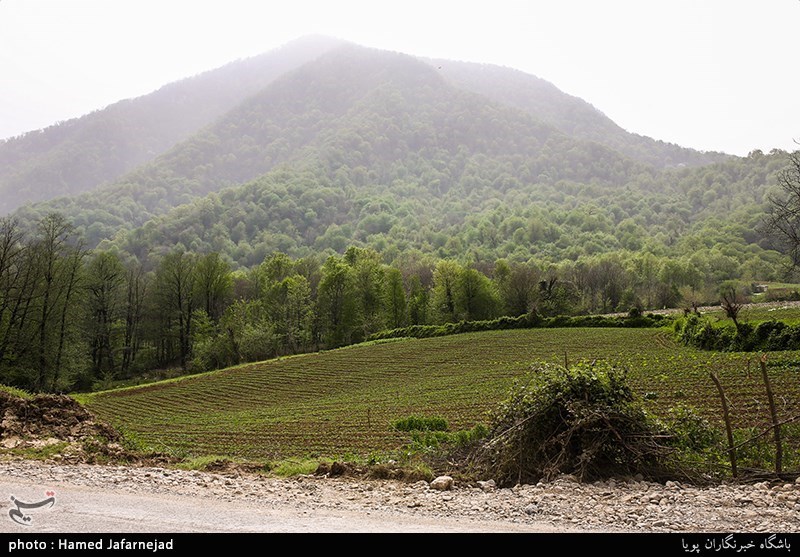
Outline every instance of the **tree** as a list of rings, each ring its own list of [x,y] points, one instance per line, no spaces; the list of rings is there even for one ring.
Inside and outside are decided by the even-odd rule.
[[[500,298],[505,314],[511,316],[517,316],[529,313],[535,305],[539,274],[537,269],[531,265],[514,263],[510,264],[504,260],[499,260],[495,266],[495,280]]]
[[[788,155],[788,166],[780,172],[777,179],[782,194],[769,196],[770,210],[764,220],[764,227],[766,232],[775,238],[789,255],[792,269],[800,268],[800,151],[796,151]]]
[[[463,268],[456,277],[456,304],[457,314],[463,319],[468,321],[490,319],[496,316],[497,298],[492,282],[483,274],[473,268]]]
[[[195,307],[196,258],[192,255],[179,251],[173,251],[165,256],[161,262],[156,274],[156,290],[155,294],[163,311],[163,316],[166,320],[166,330],[172,332],[176,320],[180,364],[183,369],[187,369],[191,351],[191,334],[192,318]]]
[[[384,293],[385,269],[381,263],[379,254],[373,250],[354,247],[350,247],[345,254],[343,259],[352,269],[351,273],[357,304],[357,317],[359,321],[359,339],[365,338],[370,334],[385,327],[384,314]]]
[[[456,303],[457,280],[463,268],[455,261],[449,260],[441,260],[436,265],[433,275],[433,287],[431,299],[433,306],[433,312],[435,317],[439,323],[457,322]]]
[[[20,333],[24,328],[33,294],[32,287],[35,282],[36,267],[31,264],[30,251],[24,243],[22,234],[16,221],[7,218],[0,220],[0,367],[8,360],[12,361],[16,359],[15,347]]]
[[[127,375],[131,367],[135,362],[141,344],[142,334],[142,325],[144,314],[145,301],[148,290],[147,278],[141,265],[135,264],[127,269],[125,280],[125,323],[123,337],[122,361],[121,370],[123,374]]]
[[[407,304],[405,292],[403,285],[402,273],[397,269],[392,267],[386,272],[385,304],[388,324],[390,328],[396,328],[403,327],[406,322],[406,312]]]
[[[738,319],[739,314],[744,305],[743,297],[738,293],[735,284],[727,283],[720,288],[720,303],[722,308],[725,312],[727,317],[732,320],[738,333],[741,331],[741,325]]]
[[[118,317],[122,287],[125,281],[125,269],[117,256],[110,252],[100,252],[90,261],[86,274],[86,288],[88,296],[86,309],[88,313],[88,329],[90,338],[92,365],[94,377],[99,377],[105,372],[116,372],[112,336],[112,328]]]
[[[331,256],[323,266],[321,278],[318,289],[318,313],[326,345],[331,348],[341,346],[350,343],[357,316],[357,304],[353,271],[347,263],[339,258]]]
[[[224,310],[228,296],[232,290],[232,278],[229,264],[222,259],[218,253],[210,253],[198,259],[195,270],[196,277],[195,284],[201,306],[214,323],[218,321]]]
[[[38,223],[38,236],[33,245],[35,263],[39,268],[38,298],[37,349],[37,375],[34,385],[37,391],[48,389],[55,392],[62,377],[62,364],[68,328],[72,328],[75,320],[67,320],[71,307],[71,302],[81,278],[80,273],[83,259],[86,253],[76,236],[74,228],[63,216],[57,213],[50,213]]]
[[[417,275],[412,275],[409,280],[408,313],[409,322],[413,325],[424,325],[429,323],[430,292],[422,283],[421,278]]]
[[[295,274],[285,278],[276,284],[270,289],[269,308],[269,316],[280,344],[278,348],[279,352],[296,353],[307,348],[311,339],[311,312],[312,308],[310,287],[307,279],[303,275]]]

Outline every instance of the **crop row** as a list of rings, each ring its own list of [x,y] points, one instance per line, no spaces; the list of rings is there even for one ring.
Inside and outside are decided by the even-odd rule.
[[[155,448],[174,448],[194,454],[227,454],[256,459],[315,454],[335,455],[389,451],[399,448],[407,438],[391,429],[391,422],[410,415],[436,415],[447,419],[452,429],[468,428],[488,420],[488,413],[504,398],[514,379],[523,375],[534,363],[605,359],[628,368],[631,384],[655,413],[665,414],[678,403],[696,407],[711,420],[719,420],[719,399],[708,372],[716,371],[726,388],[737,426],[762,424],[769,418],[756,355],[705,352],[677,345],[665,331],[650,329],[591,329],[537,329],[482,332],[418,340],[402,340],[361,346],[258,363],[138,388],[100,393],[91,396],[86,404],[102,417],[136,435]],[[796,367],[800,354],[788,352],[770,357],[770,375],[783,413],[795,412],[800,398]]]

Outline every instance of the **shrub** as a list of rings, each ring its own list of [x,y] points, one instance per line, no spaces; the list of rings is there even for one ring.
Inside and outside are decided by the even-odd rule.
[[[685,451],[698,452],[719,447],[722,440],[719,431],[712,427],[709,421],[698,413],[696,409],[683,405],[670,408],[668,415],[668,423],[673,436],[670,444]]]
[[[573,474],[582,480],[638,473],[652,475],[659,470],[670,450],[662,441],[664,433],[660,425],[648,417],[636,401],[626,382],[626,371],[604,362],[576,364],[568,369],[550,364],[536,365],[524,379],[516,382],[509,396],[494,413],[488,435],[470,457],[473,466],[503,486],[553,479],[560,474]]]
[[[409,417],[398,420],[393,423],[394,429],[407,432],[418,431],[447,431],[448,427],[448,423],[444,418],[436,417],[409,416]]]

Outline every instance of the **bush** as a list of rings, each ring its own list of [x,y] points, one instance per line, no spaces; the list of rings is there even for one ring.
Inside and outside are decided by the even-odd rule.
[[[502,317],[492,320],[452,322],[441,325],[416,325],[377,332],[367,336],[367,341],[383,340],[393,338],[426,338],[473,332],[513,329],[580,327],[628,327],[639,328],[663,326],[668,317],[654,314],[622,317],[609,317],[598,315],[580,316],[572,317],[563,315],[546,318],[542,318],[534,312],[516,317]]]
[[[676,321],[674,329],[679,339],[683,344],[707,350],[728,351],[762,351],[767,352],[771,351],[794,350],[800,348],[800,327],[787,324],[776,320],[766,321],[754,326],[748,323],[740,323],[738,328],[728,325],[715,325],[708,318],[702,319],[693,314],[683,319]]]
[[[394,429],[405,432],[418,431],[447,431],[448,427],[447,421],[443,418],[439,417],[430,417],[411,416],[395,421],[393,424]]]
[[[488,435],[470,458],[474,467],[503,486],[549,480],[561,474],[572,474],[583,480],[639,473],[651,476],[660,471],[670,450],[662,441],[664,432],[659,424],[648,417],[636,401],[626,382],[626,371],[604,362],[577,364],[568,369],[550,364],[536,365],[524,379],[516,382],[509,396],[494,413]]]
[[[722,441],[720,432],[711,426],[710,422],[705,418],[694,408],[684,405],[680,405],[669,409],[668,423],[673,434],[670,444],[683,451],[698,452],[718,448]]]

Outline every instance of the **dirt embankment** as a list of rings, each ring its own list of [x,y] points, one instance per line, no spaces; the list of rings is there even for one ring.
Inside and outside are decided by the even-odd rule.
[[[7,455],[44,458],[69,463],[147,462],[166,464],[169,459],[159,455],[144,456],[125,449],[122,442],[122,437],[114,428],[98,419],[71,397],[65,395],[41,394],[25,398],[0,390],[0,450]]]

